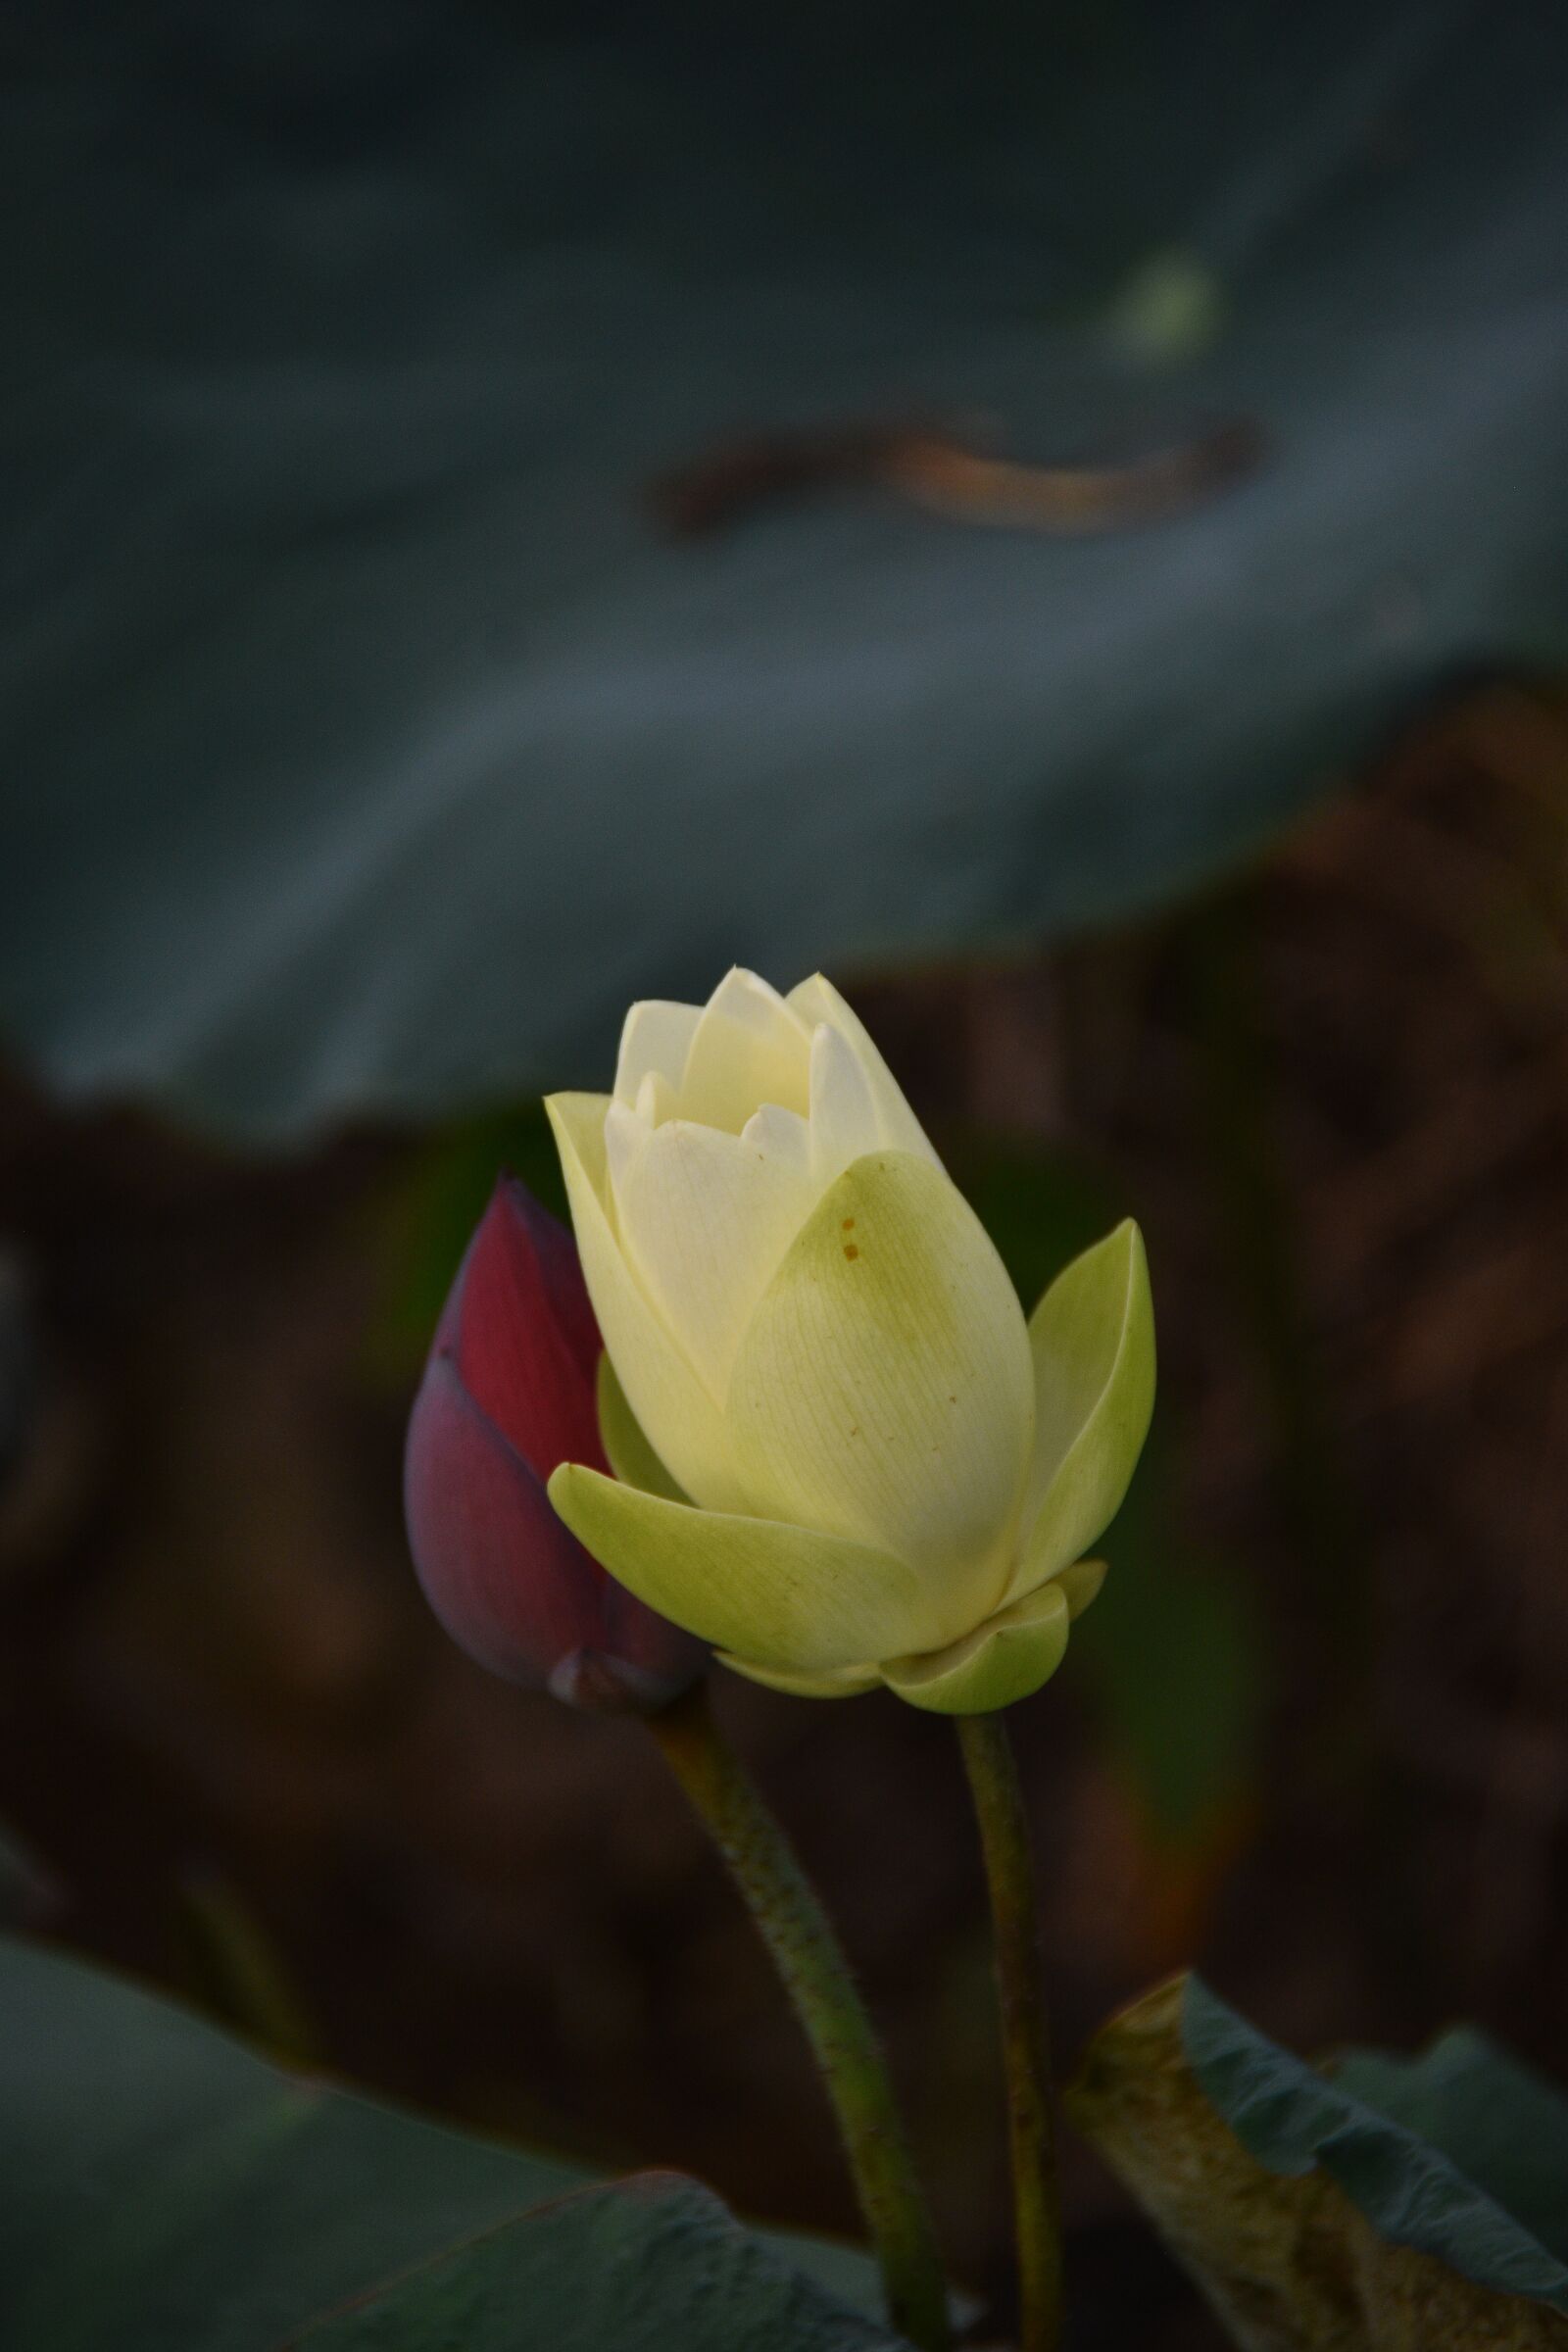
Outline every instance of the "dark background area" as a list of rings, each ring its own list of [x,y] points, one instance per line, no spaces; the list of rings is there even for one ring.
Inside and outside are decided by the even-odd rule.
[[[1304,2050],[1363,2038],[1407,2048],[1462,2014],[1568,2080],[1568,706],[1556,689],[1497,682],[1446,698],[1275,853],[1182,913],[1031,958],[849,987],[1026,1285],[1125,1206],[1146,1225],[1159,1320],[1162,1397],[1152,1465],[1107,1545],[1113,1575],[1059,1679],[1020,1713],[1019,1735],[1045,1879],[1044,1930],[1062,2066],[1112,2004],[1188,1959],[1268,2032]],[[15,1069],[0,1092],[0,1218],[8,1337],[0,1512],[0,1812],[28,1851],[16,1894],[44,1931],[154,1979],[312,2063],[446,2113],[612,2163],[675,2162],[757,2213],[846,2230],[853,2217],[816,2083],[747,1925],[637,1726],[587,1721],[490,1682],[443,1641],[415,1589],[398,1518],[401,1429],[436,1302],[500,1157],[549,1186],[532,1106],[418,1132],[363,1127],[271,1162],[198,1144],[144,1111],[64,1111]],[[982,1896],[947,1727],[882,1697],[796,1704],[720,1676],[720,1709],[819,1872],[882,2020],[958,2275],[1004,2293],[1006,2196]],[[1073,2148],[1066,2181],[1083,2344],[1218,2340],[1097,2163]]]
[[[1403,2050],[1467,2017],[1568,2084],[1568,21],[1539,0],[988,0],[933,12],[830,0],[760,14],[691,0],[15,0],[0,26],[0,127],[16,231],[0,245],[0,1917],[138,1974],[303,2065],[594,2163],[686,2167],[747,2213],[846,2231],[855,2219],[826,2109],[776,1983],[647,1738],[490,1682],[439,1634],[409,1566],[399,1506],[403,1426],[445,1289],[502,1163],[560,1203],[540,1089],[602,1084],[633,998],[707,995],[733,958],[786,988],[820,964],[860,1010],[1031,1303],[1065,1259],[1130,1211],[1148,1234],[1161,1353],[1155,1429],[1062,1673],[1018,1714],[1061,2073],[1113,2006],[1189,1962],[1262,2031],[1306,2053],[1360,2039]],[[717,1674],[719,1710],[819,1875],[886,2033],[954,2267],[1007,2327],[1008,2203],[984,1899],[951,1730],[888,1697],[796,1703]],[[1105,2170],[1068,2145],[1074,2348],[1216,2345],[1214,2328]]]

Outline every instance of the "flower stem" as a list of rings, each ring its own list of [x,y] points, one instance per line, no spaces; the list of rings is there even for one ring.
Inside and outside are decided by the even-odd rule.
[[[958,1735],[981,1838],[992,1910],[1008,2104],[1020,2301],[1020,2352],[1057,2352],[1062,2323],[1062,2267],[1059,2206],[1051,2093],[1051,2058],[1038,1940],[1036,1881],[1027,1822],[1009,1736],[1002,1713],[958,1717]]]
[[[941,2261],[874,2031],[833,1929],[779,1822],[716,1726],[706,1690],[701,1684],[672,1706],[647,1720],[671,1769],[728,1865],[796,2008],[832,2102],[859,2203],[879,2259],[890,2322],[921,2352],[947,2352],[950,2341],[946,2287]]]

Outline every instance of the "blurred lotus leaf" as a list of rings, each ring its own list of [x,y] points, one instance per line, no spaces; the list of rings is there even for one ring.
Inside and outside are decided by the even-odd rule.
[[[519,2345],[549,2346],[551,2352],[733,2352],[742,2343],[752,2352],[900,2352],[899,2343],[874,2323],[837,2308],[738,2225],[710,2192],[673,2173],[648,2173],[612,2185],[584,2188],[452,2248],[352,2307],[305,2328],[296,2340],[301,2352],[427,2352],[446,2343],[469,2352],[518,2352]]]
[[[353,1107],[429,1110],[606,1073],[619,1011],[635,995],[695,996],[732,956],[777,976],[1040,940],[1160,899],[1252,848],[1455,664],[1560,660],[1568,643],[1568,156],[1557,12],[1529,0],[1337,0],[1282,14],[1232,0],[907,11],[879,6],[490,8],[413,0],[389,11],[15,0],[0,116],[18,234],[0,262],[13,354],[0,435],[10,555],[1,646],[6,854],[0,864],[0,1025],[68,1093],[148,1092],[233,1127],[300,1129]],[[1106,479],[988,472],[993,456],[1036,467],[1108,466]]]
[[[0,1938],[0,2004],[7,2021],[0,2067],[0,2342],[32,2352],[277,2352],[283,2344],[394,2348],[461,2341],[469,2352],[512,2352],[524,2339],[564,2352],[644,2352],[677,2342],[695,2352],[894,2352],[893,2339],[866,2313],[877,2297],[872,2265],[847,2248],[746,2230],[706,2189],[671,2173],[600,2183],[582,2169],[470,2137],[280,2070],[176,2007],[74,1960]]]
[[[1568,2345],[1568,2102],[1476,2034],[1451,2034],[1414,2062],[1357,2053],[1324,2074],[1267,2040],[1191,1976],[1160,1986],[1110,2021],[1092,2044],[1069,2099],[1069,2113],[1145,2207],[1245,2352],[1545,2352]]]

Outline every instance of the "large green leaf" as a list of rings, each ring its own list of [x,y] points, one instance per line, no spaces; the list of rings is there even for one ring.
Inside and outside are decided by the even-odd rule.
[[[1485,2035],[1470,2028],[1453,2028],[1414,2059],[1359,2048],[1342,2054],[1332,2069],[1336,2087],[1398,2126],[1446,2158],[1528,2231],[1563,2266],[1568,2266],[1568,2098]]]
[[[1164,1984],[1110,2021],[1092,2044],[1067,2103],[1074,2121],[1127,2182],[1247,2352],[1560,2352],[1568,2343],[1568,2267],[1563,2258],[1568,2102],[1474,2034],[1450,2036],[1418,2061],[1397,2061],[1361,2053],[1336,2071],[1318,2072],[1274,2044],[1191,1977]]]
[[[731,956],[776,974],[1050,934],[1150,901],[1248,849],[1455,662],[1561,655],[1568,640],[1568,177],[1558,11],[1532,0],[1336,0],[1285,12],[1223,0],[911,10],[814,0],[790,8],[456,6],[134,9],[107,0],[13,0],[0,122],[17,234],[4,247],[12,366],[0,428],[12,589],[0,653],[6,813],[0,874],[0,1021],[71,1092],[148,1088],[231,1123],[299,1125],[353,1105],[429,1106],[605,1072],[620,1007],[634,993],[705,991]],[[1260,471],[1160,527],[1076,539],[954,520],[852,486],[674,545],[648,518],[648,478],[736,433],[892,416],[993,423],[1002,448],[1036,461],[1147,452],[1232,418],[1267,436]]]
[[[1412,2063],[1362,2057],[1348,2075],[1320,2073],[1268,2039],[1194,1977],[1187,1985],[1182,2024],[1186,2055],[1206,2097],[1248,2150],[1273,2172],[1294,2177],[1320,2166],[1386,2239],[1437,2257],[1476,2284],[1568,2308],[1568,2102],[1513,2061],[1494,2067],[1488,2045],[1474,2034]],[[1502,2131],[1516,2139],[1511,2176],[1515,2190],[1528,2183],[1528,2207],[1554,2215],[1555,2253],[1483,2185],[1470,2162],[1472,2129],[1479,2133],[1479,2167]],[[1416,2127],[1435,2109],[1443,2113],[1447,2149],[1435,2145]],[[1383,2112],[1367,2095],[1392,2091],[1399,2113]]]
[[[474,2316],[465,2345],[515,2344],[529,2306],[512,2299],[513,2336],[482,2333],[509,2297],[557,2295],[580,2265],[605,2275],[580,2280],[581,2308],[599,2316],[602,2352],[635,2352],[655,2342],[702,2343],[695,2315],[712,2291],[738,2341],[850,2352],[893,2341],[841,2297],[875,2306],[874,2275],[861,2257],[808,2240],[761,2239],[738,2228],[707,2193],[670,2176],[645,2177],[662,2185],[594,2186],[585,2171],[464,2135],[280,2070],[172,2005],[83,1964],[27,1944],[0,1938],[0,2342],[18,2352],[267,2352],[348,2300],[389,2293],[359,2343],[443,2342],[397,2332],[444,2304]],[[573,2345],[560,2301],[542,2303],[541,2343]]]
[[[536,2345],[545,2352],[893,2352],[892,2339],[872,2323],[830,2303],[822,2291],[737,2225],[712,2194],[673,2175],[644,2175],[613,2187],[583,2189],[445,2254],[350,2310],[307,2329],[298,2340],[303,2352],[517,2352]]]

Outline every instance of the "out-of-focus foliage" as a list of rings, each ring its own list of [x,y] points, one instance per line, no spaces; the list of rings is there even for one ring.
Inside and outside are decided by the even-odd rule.
[[[1454,2027],[1416,2059],[1357,2047],[1338,2057],[1332,2072],[1336,2087],[1427,2144],[1452,2164],[1553,2254],[1563,2280],[1556,2299],[1568,2299],[1568,2103],[1560,2092],[1486,2036],[1470,2029]]]
[[[631,2352],[677,2342],[701,2352],[745,2342],[763,2352],[875,2352],[893,2342],[867,2316],[876,2292],[871,2265],[843,2248],[745,2231],[707,2191],[671,2173],[600,2185],[582,2169],[465,2136],[282,2072],[178,2009],[83,1965],[18,1942],[0,1941],[0,1991],[8,2024],[0,2063],[0,2336],[9,2345],[92,2352],[273,2352],[281,2341],[392,2347],[460,2339],[473,2352],[515,2345],[519,2311],[539,2340],[567,2352]]]
[[[24,0],[11,12],[0,123],[18,222],[3,264],[13,364],[0,425],[11,552],[0,650],[7,854],[0,867],[0,1021],[64,1088],[152,1090],[201,1114],[261,1131],[369,1104],[432,1108],[606,1069],[617,1012],[634,994],[699,992],[731,956],[776,975],[1060,932],[1172,891],[1256,841],[1453,663],[1562,651],[1568,473],[1568,176],[1557,13],[1531,0],[1338,0],[1282,14],[1234,1],[927,11],[810,4],[754,16],[705,5],[303,10]],[[1031,461],[1136,457],[1232,422],[1264,435],[1261,468],[1157,527],[1074,538],[924,513],[890,492],[840,484],[676,544],[650,517],[648,483],[733,438],[917,416]]]
[[[1102,1622],[1075,1636],[1112,1752],[1141,1803],[1145,1824],[1156,1846],[1212,1849],[1216,1860],[1229,1859],[1235,1838],[1249,1827],[1256,1804],[1257,1725],[1269,1676],[1257,1616],[1238,1569],[1220,1558],[1195,1558],[1180,1536],[1169,1451],[1157,1431],[1103,1548],[1113,1569],[1097,1603]]]
[[[1234,2013],[1194,1977],[1164,1984],[1110,2021],[1092,2045],[1068,2103],[1074,2120],[1119,2173],[1248,2352],[1396,2352],[1413,2343],[1542,2351],[1568,2344],[1568,2252],[1560,2188],[1568,2166],[1568,2102],[1477,2034],[1449,2035],[1415,2062],[1360,2054],[1327,2075],[1302,2064]]]
[[[744,2343],[753,2352],[898,2352],[898,2343],[879,2325],[837,2306],[739,2227],[711,2193],[676,2174],[643,2174],[613,2186],[587,2188],[520,2217],[488,2235],[461,2243],[354,2307],[304,2329],[299,2352],[429,2352],[439,2344],[461,2345],[464,2352],[515,2352],[521,2341],[566,2352],[727,2352]]]
[[[23,1264],[13,1251],[0,1245],[0,1489],[22,1447],[37,1386],[36,1338],[27,1284]]]
[[[1186,1987],[1181,2019],[1185,2051],[1201,2089],[1251,2155],[1280,2175],[1298,2176],[1319,2165],[1391,2241],[1437,2255],[1479,2284],[1532,2296],[1568,2311],[1568,2219],[1561,2188],[1568,2172],[1568,2101],[1473,2033],[1445,2038],[1421,2059],[1406,2062],[1366,2052],[1326,2078],[1271,2042],[1195,1979]],[[1550,2246],[1497,2199],[1485,2163],[1505,2115],[1516,2145],[1508,2177],[1512,2194],[1524,2190],[1528,2211],[1549,2221]],[[1443,2142],[1435,2147],[1420,2129],[1433,2116],[1442,2117]],[[1396,2112],[1381,2111],[1375,2094],[1395,2088]],[[1480,2139],[1472,2137],[1470,2119],[1482,2127]]]

